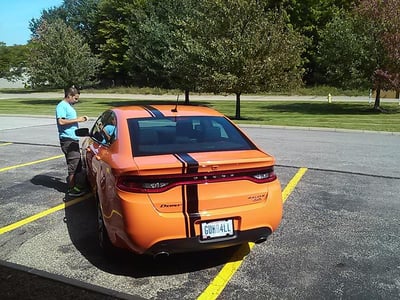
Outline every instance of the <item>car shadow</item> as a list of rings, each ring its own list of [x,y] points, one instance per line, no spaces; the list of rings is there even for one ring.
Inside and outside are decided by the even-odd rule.
[[[161,258],[156,258],[146,255],[135,255],[126,251],[120,251],[115,257],[109,258],[104,256],[98,244],[97,235],[97,219],[96,204],[94,198],[90,198],[70,206],[66,205],[65,212],[65,220],[71,240],[76,248],[89,262],[102,271],[116,275],[121,275],[136,278],[141,278],[151,276],[169,275],[193,272],[210,268],[226,264],[235,256],[235,260],[239,260],[250,252],[248,244],[233,247],[193,253],[177,254]],[[238,252],[239,247],[243,247],[239,253],[243,253],[242,257],[236,257]]]

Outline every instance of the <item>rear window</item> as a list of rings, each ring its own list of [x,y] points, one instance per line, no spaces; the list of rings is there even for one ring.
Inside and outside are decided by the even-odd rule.
[[[128,119],[128,123],[132,148],[133,156],[162,155],[160,154],[180,153],[239,150],[248,150],[256,148],[254,144],[249,140],[234,126],[225,117],[177,117],[173,118],[156,118]]]

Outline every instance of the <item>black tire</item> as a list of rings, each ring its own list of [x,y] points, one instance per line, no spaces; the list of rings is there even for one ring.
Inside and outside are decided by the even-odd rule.
[[[115,248],[112,244],[108,235],[107,230],[105,226],[104,220],[99,200],[97,200],[97,228],[99,245],[106,257],[111,257],[116,254],[115,253],[116,249]]]

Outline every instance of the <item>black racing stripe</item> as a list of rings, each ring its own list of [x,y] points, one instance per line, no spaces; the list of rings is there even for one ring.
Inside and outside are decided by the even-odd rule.
[[[181,189],[181,193],[182,209],[182,213],[184,217],[186,237],[190,237],[189,230],[189,218],[187,212],[186,203],[186,199],[185,186],[182,186]],[[182,166],[182,174],[184,174],[186,169],[186,165],[185,161],[178,156],[179,155],[174,154],[175,158],[176,158],[181,162]]]
[[[195,221],[200,219],[199,211],[198,184],[190,184],[186,186],[186,191],[185,196],[186,200],[185,217],[188,213],[189,219],[189,236],[194,238],[195,234],[195,227],[194,225]],[[197,173],[199,165],[197,161],[187,153],[180,153],[175,155],[183,164],[183,171],[181,172],[188,174]]]
[[[185,162],[186,166],[186,173],[190,174],[193,173],[197,173],[198,171],[199,164],[198,163],[195,159],[188,154],[186,153],[178,153],[180,154],[176,154],[180,159],[181,161]]]
[[[186,197],[185,188],[183,185],[181,188],[182,210],[182,214],[184,215],[185,226],[185,229],[186,237],[190,237],[189,230],[189,221],[190,217],[188,216],[186,210],[187,212],[186,203]]]
[[[187,211],[189,215],[190,235],[191,237],[195,237],[195,225],[194,227],[195,221],[200,220],[199,209],[198,188],[198,184],[193,184],[191,185],[187,185],[186,187],[187,207]]]
[[[152,106],[148,105],[146,105],[142,107],[153,117],[158,118],[162,118],[165,116],[161,113],[162,112]]]

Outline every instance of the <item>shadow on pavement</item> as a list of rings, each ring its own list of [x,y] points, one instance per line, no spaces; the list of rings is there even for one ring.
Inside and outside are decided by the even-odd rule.
[[[98,244],[97,235],[97,214],[95,201],[93,197],[91,198],[72,206],[67,207],[65,211],[66,221],[70,237],[72,242],[78,251],[94,266],[105,272],[116,275],[121,275],[136,278],[142,278],[152,276],[169,275],[174,274],[189,273],[214,267],[226,264],[238,250],[239,246],[208,251],[172,255],[161,259],[156,259],[151,256],[145,255],[135,255],[126,251],[122,251],[114,258],[106,258],[103,254]],[[247,250],[243,251],[246,255],[250,252],[246,243]]]
[[[0,260],[0,283],[1,297],[3,300],[20,299],[30,299],[34,300],[51,299],[71,299],[78,300],[82,299],[89,300],[138,299],[140,298],[109,290],[96,286],[87,284],[79,281],[37,270]]]

